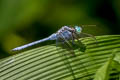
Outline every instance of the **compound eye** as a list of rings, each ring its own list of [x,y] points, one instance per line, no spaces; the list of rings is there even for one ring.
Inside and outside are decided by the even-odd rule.
[[[79,26],[75,26],[75,29],[78,34],[80,34],[82,30],[83,29]]]

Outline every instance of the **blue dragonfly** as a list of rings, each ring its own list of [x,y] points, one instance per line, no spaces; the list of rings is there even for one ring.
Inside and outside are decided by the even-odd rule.
[[[57,47],[60,46],[64,49],[67,49],[72,56],[76,56],[74,50],[74,48],[75,46],[79,47],[81,51],[85,51],[85,45],[83,44],[82,43],[79,39],[80,38],[87,37],[91,37],[96,40],[96,38],[90,34],[84,33],[82,31],[82,27],[78,26],[70,27],[68,26],[64,26],[60,29],[55,33],[54,33],[48,37],[37,41],[35,41],[31,43],[18,47],[17,47],[11,50],[14,51],[19,51],[34,45],[47,41],[51,40],[55,40],[56,41],[56,45]],[[76,79],[74,72],[70,63],[68,59],[67,61],[68,57],[65,57],[66,61],[63,63],[67,64],[67,69],[68,67],[70,71],[72,76],[73,76],[74,80]],[[75,39],[76,40],[77,40],[79,46],[77,46]],[[62,56],[66,56],[66,54],[62,54]]]
[[[56,45],[60,42],[62,42],[62,44],[67,43],[65,44],[69,45],[69,49],[70,47],[69,41],[72,40],[72,44],[74,45],[75,41],[73,40],[77,39],[81,45],[81,40],[80,42],[79,38],[87,37],[91,37],[95,39],[96,41],[96,39],[93,35],[85,33],[82,32],[82,28],[79,26],[75,26],[74,28],[72,27],[64,26],[60,29],[55,33],[54,33],[48,37],[37,41],[35,41],[31,43],[29,43],[25,45],[18,47],[17,47],[11,50],[14,51],[19,51],[34,45],[47,41],[52,40],[56,40]]]

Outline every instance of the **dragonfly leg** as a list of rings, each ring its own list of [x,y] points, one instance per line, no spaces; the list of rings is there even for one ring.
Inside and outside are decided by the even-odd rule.
[[[75,41],[73,40],[75,40],[73,35],[70,35],[72,39],[72,45],[75,45]]]
[[[85,44],[82,43],[79,39],[78,35],[74,33],[73,34],[74,38],[77,39],[79,46],[79,50],[83,52],[85,52],[86,48]]]

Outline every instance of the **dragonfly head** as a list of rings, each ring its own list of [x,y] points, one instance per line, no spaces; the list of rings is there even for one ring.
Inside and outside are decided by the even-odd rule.
[[[76,33],[79,34],[81,33],[82,29],[80,26],[75,26]]]

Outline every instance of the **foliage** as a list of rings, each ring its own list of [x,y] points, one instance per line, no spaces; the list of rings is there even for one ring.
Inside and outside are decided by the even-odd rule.
[[[63,57],[62,59],[59,54],[61,54],[67,52],[66,50],[62,49],[59,51],[56,50],[56,46],[52,45],[45,45],[47,46],[40,47],[23,52],[19,54],[14,55],[7,58],[3,59],[0,60],[0,79],[7,79],[11,80],[16,79],[21,80],[26,79],[30,79],[51,80],[58,79],[69,80],[73,79],[73,76],[72,76],[70,71],[69,71],[64,63]],[[118,72],[120,69],[117,67],[120,66],[119,62],[120,52],[120,48],[119,50],[120,44],[120,35],[107,35],[105,36],[97,36],[98,44],[98,45],[95,44],[95,40],[94,42],[91,38],[85,38],[82,42],[87,45],[86,50],[85,52],[82,52],[77,49],[75,51],[77,57],[73,57],[69,59],[71,65],[74,72],[75,76],[78,80],[86,80],[90,78],[93,79],[95,76],[95,80],[108,80],[108,78],[114,79],[118,79],[120,77],[118,76],[119,74]],[[96,72],[96,77],[95,75]]]

